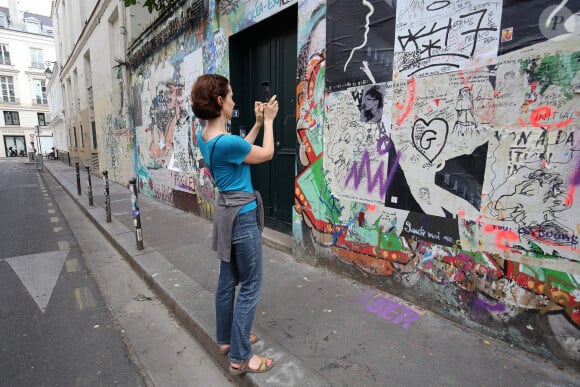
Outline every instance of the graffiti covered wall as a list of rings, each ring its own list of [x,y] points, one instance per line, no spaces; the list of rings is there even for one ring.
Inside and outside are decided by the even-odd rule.
[[[578,6],[563,7],[559,2],[526,1],[526,13],[515,1],[352,1],[336,0],[327,2],[325,47],[301,64],[305,76],[299,82],[300,107],[298,121],[302,169],[296,180],[296,210],[293,234],[300,250],[312,252],[315,262],[323,262],[354,275],[353,267],[374,275],[370,281],[417,302],[428,298],[427,306],[474,327],[490,332],[543,355],[561,344],[571,359],[580,359],[580,253],[578,249],[580,209],[576,188],[580,182],[578,126],[580,79],[578,37],[559,23],[573,23]],[[558,329],[560,320],[577,334],[572,337]],[[554,336],[564,338],[554,345]]]
[[[580,210],[576,188],[580,183],[578,124],[580,77],[578,41],[563,25],[579,6],[560,7],[558,1],[528,0],[524,13],[520,1],[402,1],[304,0],[298,2],[296,111],[299,171],[296,177],[293,231],[295,255],[344,270],[364,271],[366,279],[381,287],[540,354],[566,351],[568,358],[578,359],[579,340],[556,331],[562,320],[578,334],[580,325],[580,256],[578,248]],[[216,191],[198,149],[194,133],[202,124],[192,113],[188,94],[196,77],[209,71],[229,75],[228,37],[290,5],[280,0],[210,2],[205,16],[174,36],[160,35],[156,48],[132,66],[132,108],[136,146],[136,166],[141,192],[211,219]],[[552,21],[546,24],[549,15],[563,16]]]
[[[110,179],[125,185],[133,175],[132,171],[134,168],[134,136],[125,119],[121,118],[126,116],[123,112],[115,111],[110,97],[105,97],[95,101],[95,112],[97,141],[102,151],[99,154],[99,167],[101,171],[106,170]]]
[[[135,130],[136,156],[136,167],[140,191],[164,202],[209,218],[213,216],[216,191],[197,146],[195,132],[202,124],[193,115],[190,104],[190,90],[198,75],[217,72],[229,76],[228,37],[234,33],[250,26],[295,3],[266,0],[251,2],[224,1],[218,4],[189,0],[183,5],[181,13],[160,25],[145,38],[141,46],[134,48],[132,66],[132,113]],[[148,55],[143,55],[143,49],[148,50]]]

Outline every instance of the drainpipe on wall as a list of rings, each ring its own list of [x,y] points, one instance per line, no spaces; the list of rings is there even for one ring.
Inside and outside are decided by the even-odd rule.
[[[128,129],[132,132],[134,130],[132,122],[131,107],[129,103],[130,99],[130,88],[131,82],[129,65],[125,64],[122,68],[122,78],[123,86],[122,103],[125,108],[123,113],[125,117],[125,121]],[[121,8],[120,15],[120,33],[122,36],[122,41],[123,61],[127,63],[128,32],[127,26],[128,22],[127,19],[127,7],[120,3],[119,7]],[[133,149],[136,149],[136,137],[132,135]],[[135,166],[133,165],[131,169],[134,170]]]

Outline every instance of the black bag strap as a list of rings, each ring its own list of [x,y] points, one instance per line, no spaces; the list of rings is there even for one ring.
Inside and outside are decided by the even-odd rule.
[[[219,135],[212,148],[210,154],[210,163],[209,168],[210,166],[210,171],[212,179],[214,179],[214,185],[215,183],[215,182],[213,170],[213,154],[216,146],[219,141],[224,135],[222,134],[220,135]]]

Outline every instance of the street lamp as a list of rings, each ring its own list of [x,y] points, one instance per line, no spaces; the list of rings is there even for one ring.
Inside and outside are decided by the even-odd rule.
[[[52,63],[52,65],[53,65],[57,63],[56,61],[45,61],[45,64],[46,68],[44,72],[46,79],[50,80],[52,78],[53,72],[50,67]]]

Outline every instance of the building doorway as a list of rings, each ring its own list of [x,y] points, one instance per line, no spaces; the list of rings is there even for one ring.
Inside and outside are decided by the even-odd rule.
[[[297,6],[293,5],[273,16],[230,37],[230,75],[236,107],[239,111],[239,118],[232,119],[232,133],[244,136],[251,128],[254,122],[254,101],[264,99],[264,82],[268,82],[271,95],[276,94],[279,102],[279,112],[274,124],[274,133],[275,153],[271,162],[252,166],[252,181],[255,189],[262,193],[266,226],[289,234],[292,229],[292,208],[294,204],[294,189],[297,166],[296,111],[297,36]],[[257,145],[262,143],[262,131],[256,141]]]
[[[4,135],[4,143],[5,153],[6,157],[23,157],[27,155],[27,151],[26,147],[25,136],[10,136]]]

